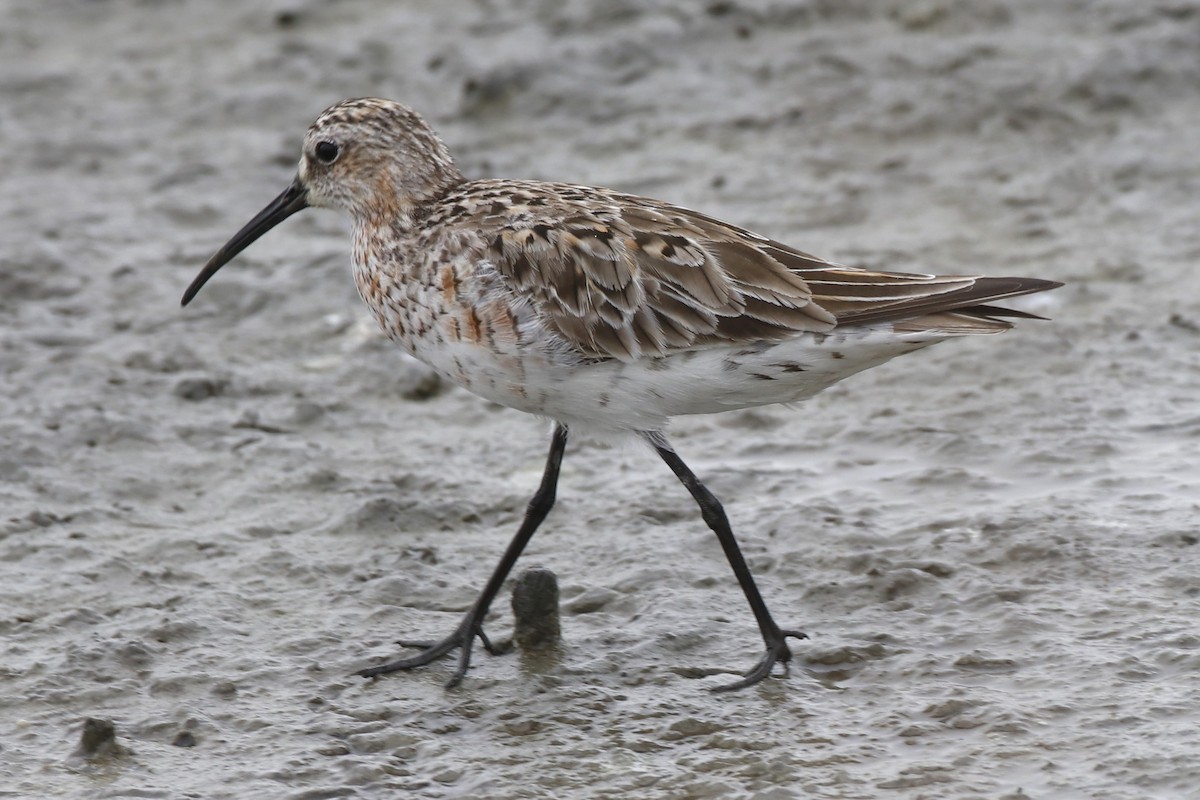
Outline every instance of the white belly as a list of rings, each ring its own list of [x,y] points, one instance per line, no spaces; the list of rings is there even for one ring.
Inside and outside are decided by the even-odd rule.
[[[946,338],[939,333],[897,334],[887,325],[823,334],[804,334],[785,342],[744,347],[730,346],[713,347],[629,363],[612,360],[579,364],[554,363],[543,356],[502,357],[482,347],[460,343],[414,354],[434,367],[446,378],[491,401],[571,425],[611,431],[649,431],[662,429],[671,416],[712,413],[750,407],[802,401],[848,376]]]

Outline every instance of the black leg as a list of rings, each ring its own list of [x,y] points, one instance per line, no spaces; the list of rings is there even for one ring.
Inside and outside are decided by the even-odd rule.
[[[757,664],[739,681],[715,688],[714,691],[728,691],[740,689],[754,684],[769,676],[775,663],[787,663],[793,655],[785,642],[787,638],[808,638],[803,632],[780,629],[771,616],[740,550],[720,502],[699,480],[659,432],[643,432],[643,436],[667,464],[691,494],[701,509],[704,520],[716,535],[753,612],[766,646],[766,652]]]
[[[525,547],[553,506],[556,498],[556,486],[568,436],[568,428],[561,423],[556,425],[540,486],[528,505],[523,522],[479,596],[454,632],[439,642],[420,644],[424,649],[416,655],[358,671],[358,676],[371,677],[425,665],[456,649],[460,651],[458,667],[446,685],[450,689],[459,684],[465,675],[470,663],[470,653],[474,639],[478,637],[489,652],[497,652],[483,632],[482,624],[490,606],[510,571]]]

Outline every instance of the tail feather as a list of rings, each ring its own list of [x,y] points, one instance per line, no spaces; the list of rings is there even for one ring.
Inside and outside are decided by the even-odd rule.
[[[1013,323],[1006,320],[974,315],[969,313],[953,312],[945,312],[904,319],[893,323],[894,332],[902,334],[914,334],[933,333],[950,336],[992,334],[1005,332],[1013,327]]]
[[[980,320],[1003,326],[997,330],[1006,329],[1012,325],[993,318],[998,317],[1023,318],[1040,318],[1033,314],[991,305],[993,301],[1052,289],[1062,285],[1058,282],[1034,278],[992,277],[977,277],[961,288],[946,292],[943,286],[933,287],[930,293],[891,302],[883,301],[850,303],[841,298],[827,300],[814,293],[814,300],[836,316],[838,325],[893,321],[898,323],[915,322],[921,318],[955,312],[958,316]]]

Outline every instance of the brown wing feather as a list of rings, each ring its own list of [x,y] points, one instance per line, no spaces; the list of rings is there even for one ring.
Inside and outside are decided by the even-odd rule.
[[[527,205],[527,214],[509,215],[488,247],[487,256],[518,291],[526,293],[553,328],[579,350],[591,356],[633,360],[643,356],[658,356],[719,342],[746,343],[783,340],[802,332],[827,332],[840,325],[909,320],[909,327],[954,323],[955,330],[982,332],[1001,329],[1009,324],[991,318],[1005,313],[984,304],[990,301],[1051,288],[1059,284],[1035,279],[889,273],[842,267],[693,211],[630,196],[573,186],[541,184],[538,192],[557,191],[552,203]],[[549,219],[545,208],[572,209],[571,214]]]

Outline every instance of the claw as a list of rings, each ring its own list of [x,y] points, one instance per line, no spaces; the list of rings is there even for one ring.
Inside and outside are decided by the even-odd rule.
[[[730,684],[714,687],[709,690],[715,693],[735,691],[754,685],[770,675],[775,664],[780,663],[786,666],[792,657],[792,653],[786,642],[787,638],[807,639],[808,635],[800,631],[786,630],[779,630],[767,643],[766,651],[757,664],[744,674],[743,678]]]
[[[481,625],[470,615],[448,636],[437,642],[400,640],[400,646],[421,648],[421,652],[380,665],[360,670],[354,673],[365,678],[371,678],[397,671],[412,669],[429,664],[456,649],[460,651],[457,667],[445,687],[453,688],[461,682],[469,667],[471,650],[475,638],[479,637],[488,653],[496,654],[503,651],[493,645],[483,632]]]
[[[412,640],[403,639],[394,641],[398,646],[406,648],[421,649],[423,650],[435,647],[439,643],[429,640]]]
[[[484,633],[481,628],[475,632],[487,652],[492,655],[502,655],[511,651],[513,647],[512,640],[507,640],[494,644]]]

